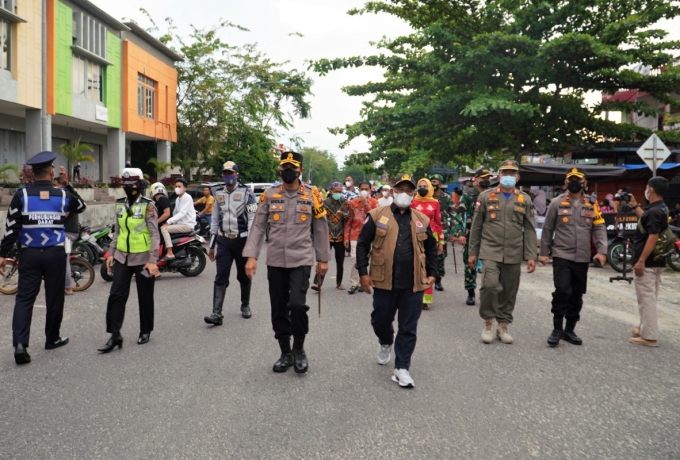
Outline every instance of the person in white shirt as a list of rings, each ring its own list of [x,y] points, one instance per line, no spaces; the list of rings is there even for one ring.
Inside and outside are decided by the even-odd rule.
[[[160,229],[167,249],[165,259],[174,259],[175,257],[172,248],[172,244],[171,233],[188,233],[193,231],[196,221],[196,213],[191,196],[186,194],[187,182],[184,178],[178,178],[175,184],[175,191],[177,198],[173,214]]]
[[[390,206],[393,202],[393,198],[390,193],[391,189],[390,185],[385,184],[381,189],[380,196],[378,200],[378,204],[380,207],[385,206]]]

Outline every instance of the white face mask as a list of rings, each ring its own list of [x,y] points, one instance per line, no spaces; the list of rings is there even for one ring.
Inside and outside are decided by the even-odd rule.
[[[384,198],[388,197],[389,193],[389,191],[383,191],[382,193],[383,197],[386,197]]]
[[[369,192],[364,190],[360,191],[360,193],[361,197],[366,198],[369,196]]]
[[[345,184],[346,187],[349,188],[352,186],[352,182],[348,181],[346,181]]]
[[[175,194],[179,196],[180,195],[182,194],[183,190],[182,188],[178,187],[176,187],[175,190]]]
[[[648,188],[646,188],[644,194],[647,201],[650,201],[650,189]]]
[[[407,193],[394,193],[394,201],[395,205],[401,208],[406,208],[410,206],[413,199],[413,197],[408,195]]]

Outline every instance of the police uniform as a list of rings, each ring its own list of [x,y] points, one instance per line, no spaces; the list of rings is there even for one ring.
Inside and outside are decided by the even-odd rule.
[[[81,199],[73,197],[68,191],[54,187],[51,179],[35,181],[33,185],[17,190],[9,206],[4,237],[0,246],[0,257],[5,258],[16,242],[20,245],[19,279],[12,324],[16,364],[24,364],[30,362],[30,357],[27,352],[33,307],[40,289],[41,279],[45,280],[46,314],[46,349],[53,349],[68,343],[68,339],[59,335],[63,315],[65,288],[65,238],[64,222],[69,213],[83,212],[85,205]],[[57,155],[51,152],[41,152],[25,162],[37,172],[44,172],[46,168],[52,168]]]
[[[222,325],[223,321],[222,309],[230,276],[232,265],[235,261],[241,292],[241,311],[244,318],[251,318],[250,295],[252,282],[246,274],[245,269],[246,258],[242,254],[257,207],[257,202],[253,193],[249,188],[237,182],[231,192],[227,186],[214,192],[216,201],[213,210],[212,216],[210,248],[216,250],[216,275],[214,284],[213,307],[212,315],[203,319],[209,324]],[[240,172],[238,167],[232,160],[224,163],[222,171]],[[234,180],[238,180],[234,174]]]
[[[129,296],[131,280],[135,275],[139,307],[140,325],[139,344],[147,343],[154,328],[154,296],[155,278],[143,270],[146,263],[157,264],[160,239],[158,225],[158,215],[153,201],[143,196],[144,183],[142,171],[137,168],[126,168],[123,172],[123,185],[138,184],[135,194],[118,200],[115,206],[117,219],[109,248],[109,257],[114,257],[113,279],[107,304],[106,319],[106,328],[108,333],[112,334],[107,344],[99,348],[100,352],[107,353],[122,344],[121,331],[124,319],[126,303]]]
[[[395,350],[395,368],[391,379],[405,387],[414,386],[408,372],[417,337],[417,324],[422,311],[424,291],[430,287],[428,277],[437,277],[437,243],[430,228],[429,217],[413,208],[399,208],[395,202],[388,206],[380,207],[369,212],[357,242],[357,266],[360,276],[370,275],[374,287],[371,323],[381,347],[378,358],[381,365],[389,362],[392,344]],[[409,181],[415,191],[415,184],[409,175],[402,175],[393,186]],[[392,323],[398,310],[399,329],[395,339]],[[403,378],[404,370],[408,379]]]
[[[480,290],[480,316],[486,321],[482,337],[486,344],[493,339],[486,341],[484,332],[490,332],[494,318],[498,323],[497,336],[505,343],[512,343],[512,338],[507,332],[507,327],[513,320],[513,313],[519,285],[521,264],[523,260],[535,260],[537,255],[537,238],[535,230],[533,205],[530,196],[514,187],[506,197],[500,186],[481,193],[475,206],[475,213],[470,233],[469,254],[478,258],[482,263],[482,286]],[[519,172],[518,163],[512,160],[507,160],[500,165],[500,171],[507,170]]]
[[[580,318],[580,313],[583,303],[582,298],[586,291],[588,267],[591,260],[591,236],[599,254],[606,254],[607,244],[605,223],[596,201],[591,203],[585,193],[581,191],[581,197],[574,200],[568,192],[553,199],[547,210],[540,246],[540,256],[552,255],[553,277],[555,289],[553,293],[552,307],[554,330],[547,342],[552,346],[556,346],[562,338],[579,346],[582,342],[573,331]],[[573,177],[585,180],[585,171],[580,168],[572,168],[566,175],[567,182]],[[563,326],[566,317],[566,327]]]
[[[274,367],[275,372],[282,372],[292,365],[291,359],[295,358],[295,372],[307,371],[307,360],[303,347],[308,328],[306,294],[310,284],[309,280],[315,255],[317,262],[327,263],[331,257],[328,242],[328,225],[325,211],[318,189],[301,183],[298,178],[293,182],[298,184],[296,190],[289,190],[282,185],[269,188],[262,194],[252,227],[243,252],[244,257],[258,259],[268,222],[271,224],[266,262],[271,306],[272,325],[283,355]],[[282,152],[280,165],[290,164],[300,168],[304,157],[296,152]],[[291,356],[290,336],[294,338],[293,349],[295,356]]]

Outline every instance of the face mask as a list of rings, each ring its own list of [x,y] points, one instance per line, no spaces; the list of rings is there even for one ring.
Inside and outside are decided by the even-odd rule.
[[[180,187],[176,187],[174,190],[176,195],[180,196],[183,192],[183,188]]]
[[[433,185],[433,190],[435,191],[439,190],[439,186],[437,185]]]
[[[134,201],[138,193],[137,189],[134,187],[130,185],[124,185],[123,187],[124,191],[130,202]]]
[[[490,187],[490,181],[488,180],[482,180],[479,182],[479,186],[482,188],[486,189]]]
[[[300,173],[299,171],[295,171],[291,169],[285,169],[280,172],[280,175],[285,184],[291,184],[295,182],[295,180],[299,177]]]
[[[387,191],[383,191],[382,194],[384,198],[385,196],[385,198],[389,196],[389,192]]]
[[[647,201],[650,201],[650,195],[651,197],[650,189],[646,188],[648,189],[645,189],[644,195]]]
[[[337,201],[338,201],[343,198],[343,194],[341,193],[333,193],[332,196],[333,199]]]
[[[369,192],[364,190],[360,191],[360,193],[361,197],[366,198],[369,196]]]
[[[573,181],[568,183],[567,188],[571,193],[577,193],[583,190],[583,184],[579,182],[575,181]]]
[[[226,185],[229,186],[233,185],[237,183],[237,176],[235,175],[223,175],[222,178]]]
[[[501,186],[505,188],[512,188],[516,185],[517,180],[515,176],[501,176],[500,181]]]
[[[349,188],[352,186],[352,182],[348,181],[346,181],[345,184],[346,187]]]
[[[408,195],[407,193],[394,193],[394,201],[395,205],[401,208],[408,208],[411,204],[413,197]]]
[[[418,193],[421,197],[425,197],[428,193],[430,191],[426,188],[418,188]]]

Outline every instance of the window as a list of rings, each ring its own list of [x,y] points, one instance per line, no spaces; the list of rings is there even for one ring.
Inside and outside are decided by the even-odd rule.
[[[96,101],[102,101],[102,66],[87,59],[73,55],[72,78],[72,92]]]
[[[138,115],[150,119],[154,119],[155,111],[156,89],[156,82],[141,74],[138,74]]]
[[[6,70],[10,70],[11,56],[10,52],[11,48],[11,24],[1,19],[0,20],[0,69]]]
[[[106,60],[106,27],[92,18],[81,12],[73,12],[73,44]]]

